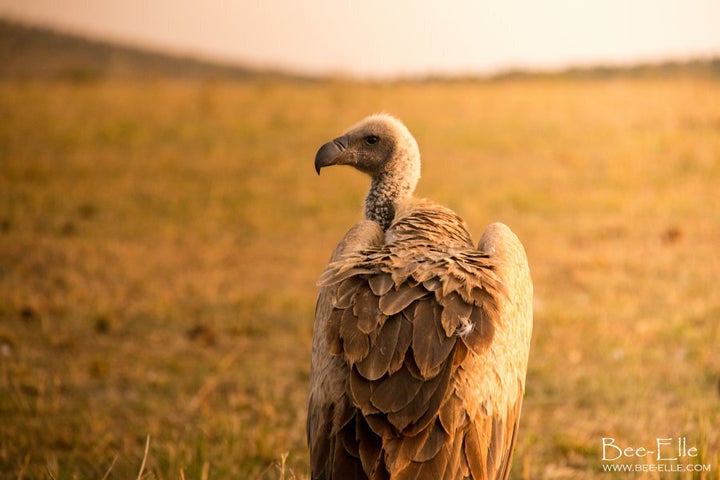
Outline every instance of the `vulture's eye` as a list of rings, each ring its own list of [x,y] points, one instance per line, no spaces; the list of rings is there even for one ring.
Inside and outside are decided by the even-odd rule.
[[[378,143],[379,139],[379,137],[374,135],[370,135],[370,136],[365,137],[365,143],[369,145],[374,145]]]

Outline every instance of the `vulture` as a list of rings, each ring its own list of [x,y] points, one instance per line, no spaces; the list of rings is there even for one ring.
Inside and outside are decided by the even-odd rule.
[[[370,176],[370,188],[365,199],[365,219],[354,225],[340,241],[318,281],[319,290],[314,322],[307,429],[312,479],[335,480],[368,479],[504,479],[508,477],[524,391],[532,324],[532,283],[524,248],[514,233],[502,223],[490,223],[475,248],[464,220],[450,209],[413,195],[420,176],[420,153],[415,139],[401,121],[385,113],[366,117],[341,136],[321,146],[315,158],[315,171],[331,165],[349,165]]]

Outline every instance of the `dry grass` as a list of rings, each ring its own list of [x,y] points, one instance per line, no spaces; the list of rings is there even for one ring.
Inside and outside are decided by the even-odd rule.
[[[367,179],[348,169],[330,169],[318,180],[311,165],[317,147],[366,114],[384,109],[403,118],[419,140],[425,161],[420,193],[449,205],[464,216],[477,236],[490,220],[508,222],[526,244],[536,285],[536,322],[525,405],[512,478],[613,478],[601,470],[601,438],[610,437],[627,446],[652,446],[656,438],[685,436],[713,471],[697,478],[717,478],[720,467],[720,291],[716,285],[720,274],[720,89],[717,81],[680,76],[672,79],[554,80],[380,85],[342,84],[143,82],[0,84],[0,345],[0,478],[308,478],[304,426],[315,281],[335,243],[358,217]],[[639,473],[624,478],[692,478],[690,474]]]

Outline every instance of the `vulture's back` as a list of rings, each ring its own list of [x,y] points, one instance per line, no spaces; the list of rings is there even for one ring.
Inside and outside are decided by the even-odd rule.
[[[532,285],[523,247],[509,229],[500,223],[489,226],[476,250],[461,219],[450,210],[424,201],[414,201],[398,211],[392,226],[384,233],[375,222],[361,221],[343,238],[319,282],[321,288],[316,311],[308,418],[308,434],[313,479],[400,478],[507,478],[523,393],[532,321]]]

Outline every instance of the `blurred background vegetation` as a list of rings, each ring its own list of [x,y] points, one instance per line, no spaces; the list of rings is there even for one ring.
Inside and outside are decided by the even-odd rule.
[[[720,61],[710,60],[619,69],[597,68],[546,74],[508,73],[487,79],[423,79],[381,83],[295,77],[160,55],[68,36],[2,21],[0,25],[0,428],[0,478],[136,478],[149,443],[143,474],[148,478],[308,478],[304,425],[316,280],[339,237],[359,218],[367,180],[350,169],[332,169],[317,178],[312,163],[318,147],[370,112],[387,111],[403,119],[419,141],[424,161],[419,193],[447,205],[465,217],[477,239],[491,221],[507,222],[526,244],[536,287],[535,326],[525,401],[512,478],[602,478],[601,438],[614,437],[620,445],[653,447],[656,437],[683,437],[701,453],[694,461],[712,466],[711,472],[662,474],[662,478],[717,478],[720,470],[720,254]],[[638,473],[625,478],[658,478],[658,473]]]

